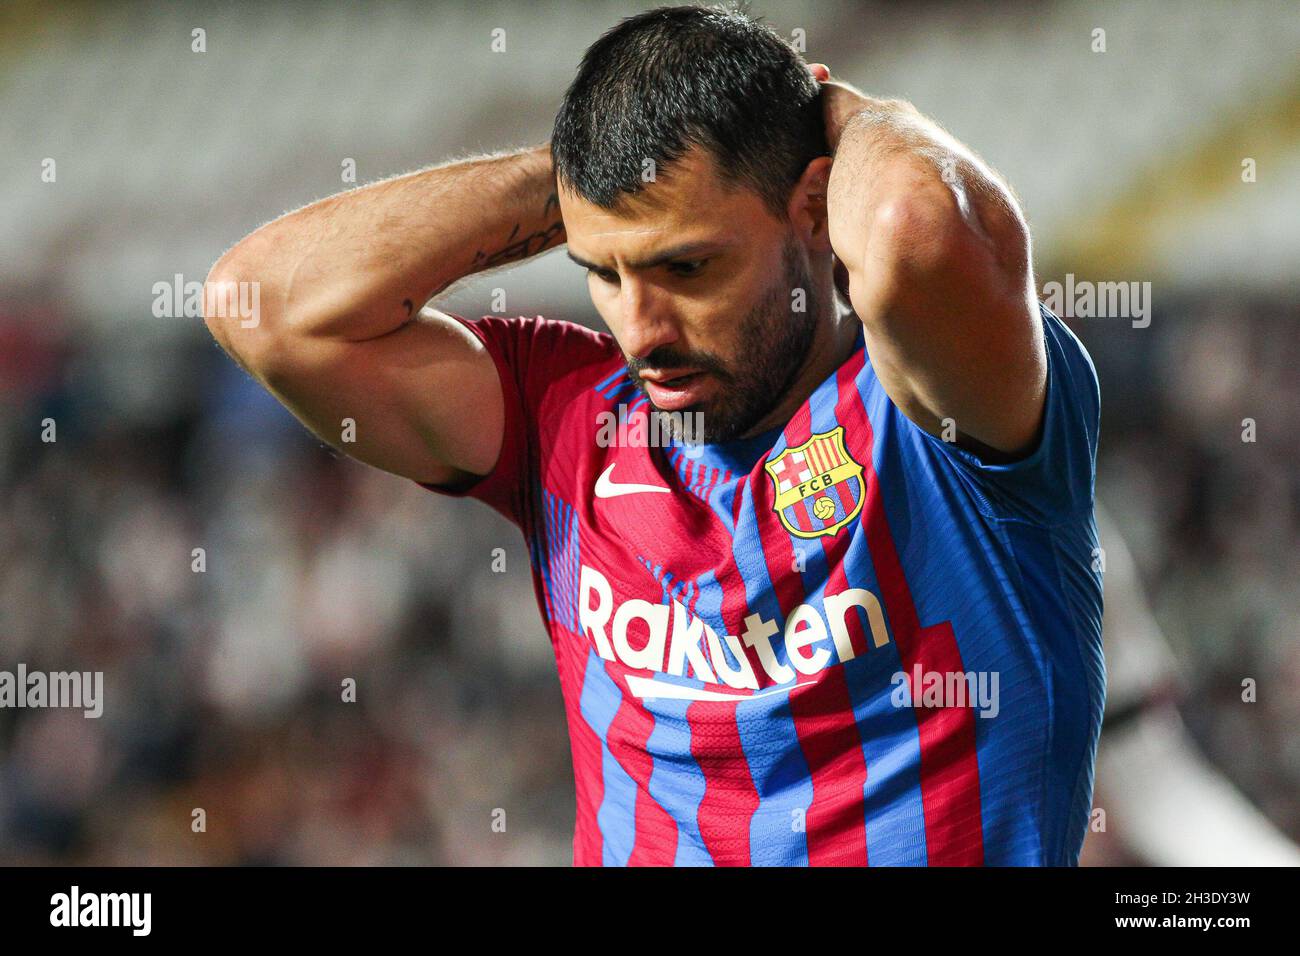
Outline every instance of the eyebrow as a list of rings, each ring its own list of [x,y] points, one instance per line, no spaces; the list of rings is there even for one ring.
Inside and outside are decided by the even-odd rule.
[[[715,241],[703,241],[678,245],[645,259],[629,262],[628,267],[635,270],[648,269],[674,260],[685,259],[701,252],[720,249],[720,244]],[[584,268],[598,270],[604,268],[577,255],[566,247],[566,253],[573,262]]]

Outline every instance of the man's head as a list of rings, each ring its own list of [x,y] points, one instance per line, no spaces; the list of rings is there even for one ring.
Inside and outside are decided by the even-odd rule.
[[[625,354],[630,374],[660,410],[703,412],[705,441],[725,441],[774,424],[766,420],[790,391],[831,308],[830,247],[826,232],[825,189],[829,168],[817,82],[794,50],[773,31],[733,9],[667,6],[624,20],[589,48],[557,116],[551,144],[570,256],[586,267],[592,300]]]

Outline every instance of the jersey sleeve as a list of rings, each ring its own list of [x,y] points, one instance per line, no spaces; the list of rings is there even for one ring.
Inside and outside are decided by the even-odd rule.
[[[451,314],[481,341],[495,366],[502,391],[504,406],[503,440],[499,456],[491,472],[473,481],[456,487],[416,482],[426,489],[452,498],[473,498],[484,502],[527,533],[532,519],[532,487],[539,472],[542,428],[538,426],[548,407],[563,403],[564,376],[588,359],[604,354],[600,335],[572,322],[537,318],[484,316],[474,320]]]
[[[1048,526],[1069,519],[1093,506],[1101,399],[1094,365],[1084,346],[1056,315],[1039,303],[1047,358],[1047,384],[1042,434],[1038,446],[1025,457],[1010,463],[986,463],[977,455],[917,428],[937,454],[951,462],[976,498],[996,517],[1017,518]]]

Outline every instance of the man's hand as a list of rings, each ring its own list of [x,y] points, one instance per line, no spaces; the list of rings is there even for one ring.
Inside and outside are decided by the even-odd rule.
[[[833,155],[837,148],[844,128],[853,117],[868,107],[877,110],[892,109],[915,111],[907,101],[892,99],[882,99],[870,97],[848,83],[831,79],[829,69],[824,63],[809,64],[811,72],[821,85],[824,123],[826,139]]]
[[[809,65],[813,75],[821,85],[822,108],[826,139],[833,155],[837,147],[843,128],[851,117],[869,105],[869,98],[849,84],[831,80],[829,69],[825,64],[815,63]]]
[[[869,97],[853,86],[845,82],[831,80],[829,68],[825,64],[814,63],[809,65],[814,78],[821,84],[823,117],[826,140],[833,156],[837,150],[844,128],[852,118],[866,109],[904,109],[914,111],[912,105],[900,100],[885,100]],[[842,298],[851,301],[849,271],[837,255],[834,260],[833,275],[835,285]]]

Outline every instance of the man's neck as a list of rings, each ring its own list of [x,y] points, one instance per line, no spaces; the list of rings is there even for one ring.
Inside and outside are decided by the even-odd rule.
[[[832,303],[832,313],[819,323],[807,355],[783,401],[742,437],[749,438],[785,424],[823,381],[846,361],[854,352],[861,322],[851,310],[841,314],[837,304]]]

